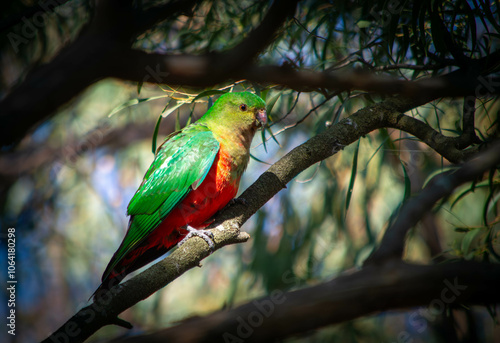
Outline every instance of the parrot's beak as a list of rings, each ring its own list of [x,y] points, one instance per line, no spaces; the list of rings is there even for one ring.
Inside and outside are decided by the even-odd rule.
[[[260,126],[264,127],[266,125],[267,121],[267,114],[265,109],[259,109],[256,114],[256,118],[258,122],[259,124],[260,122]]]

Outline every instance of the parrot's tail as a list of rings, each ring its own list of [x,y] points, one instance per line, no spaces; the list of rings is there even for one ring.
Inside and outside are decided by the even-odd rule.
[[[115,256],[111,260],[103,275],[102,282],[100,286],[96,290],[91,297],[96,301],[101,298],[109,297],[113,292],[114,290],[118,291],[118,288],[112,288],[117,285],[129,274],[155,260],[163,255],[173,248],[182,238],[179,234],[177,239],[170,239],[167,246],[161,245],[151,246],[150,242],[146,241],[123,257],[115,266],[110,269]]]

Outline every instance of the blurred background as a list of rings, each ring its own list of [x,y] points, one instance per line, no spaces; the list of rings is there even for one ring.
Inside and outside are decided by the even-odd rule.
[[[6,277],[6,232],[9,227],[16,228],[17,326],[16,340],[29,343],[46,337],[86,304],[99,283],[102,272],[124,236],[128,221],[125,210],[153,158],[152,146],[154,138],[161,143],[167,134],[199,118],[218,96],[206,96],[190,102],[203,90],[127,82],[107,79],[94,84],[58,111],[54,118],[42,124],[14,148],[0,153],[1,281]],[[203,268],[193,269],[154,295],[123,313],[121,317],[134,324],[134,333],[166,327],[191,316],[201,316],[222,308],[229,308],[268,294],[275,289],[292,290],[328,280],[346,270],[358,267],[376,245],[396,210],[406,198],[419,191],[430,177],[449,168],[449,163],[415,138],[397,130],[381,129],[348,146],[341,152],[301,173],[252,217],[243,227],[253,237],[245,244],[229,246],[204,259]],[[392,13],[378,1],[369,6],[352,1],[305,1],[275,42],[259,58],[262,63],[289,64],[295,68],[308,67],[317,70],[352,68],[378,68],[380,73],[408,79],[417,79],[454,70],[454,65],[441,64],[419,52],[413,40],[419,40],[427,51],[436,52],[435,42],[429,29],[416,31],[404,22],[412,15],[412,4],[400,4],[390,43],[385,35],[389,29],[372,14]],[[249,90],[264,97],[268,105],[271,127],[255,137],[251,152],[253,157],[240,185],[240,193],[285,153],[357,110],[381,100],[381,96],[362,92],[332,93],[321,89],[302,93],[272,85],[265,86],[242,81],[232,81],[212,88],[227,91]],[[424,264],[456,259],[485,259],[490,243],[498,250],[498,193],[491,193],[491,182],[465,185],[420,222],[408,241],[405,260]],[[486,308],[464,308],[447,314],[417,309],[386,312],[326,328],[289,342],[400,342],[403,331],[409,333],[412,342],[444,342],[456,334],[460,340],[474,328],[477,341],[500,342],[500,330]],[[201,2],[192,17],[182,16],[143,34],[134,45],[145,50],[169,53],[194,53],[225,50],[236,44],[241,34],[260,23],[270,2],[234,1]],[[28,41],[14,46],[10,35],[1,36],[1,97],[24,78],[28,70],[50,60],[64,44],[71,42],[94,10],[92,1],[67,1],[45,16],[45,22]],[[463,98],[441,100],[418,108],[410,113],[445,135],[459,134],[463,108]],[[471,46],[470,20],[475,20],[477,37],[491,30],[489,48],[498,47],[497,5],[492,6],[493,20],[481,15],[482,7],[469,16],[460,10],[456,16],[454,36],[466,32],[465,47]],[[476,132],[486,138],[495,128],[500,108],[497,98],[486,98],[476,102]],[[3,22],[37,4],[28,0],[5,4],[0,17]],[[108,325],[88,341],[100,341],[129,333],[123,328]],[[411,315],[417,312],[426,320],[426,328],[418,331],[410,322]],[[383,69],[395,63],[437,66],[419,69]],[[7,291],[2,287],[0,317],[7,317]],[[21,32],[24,20],[3,32]],[[478,42],[473,56],[488,54]],[[423,25],[430,22],[430,13],[423,12]],[[456,326],[468,328],[461,338]],[[450,9],[462,7],[444,2]],[[159,125],[158,137],[154,136],[155,126]]]

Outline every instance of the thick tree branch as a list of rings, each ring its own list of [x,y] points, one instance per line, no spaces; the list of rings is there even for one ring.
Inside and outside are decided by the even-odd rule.
[[[415,309],[412,315],[412,322],[419,326],[427,325],[427,321],[436,318],[436,309],[441,315],[447,308],[463,304],[491,304],[500,302],[500,295],[497,289],[500,284],[500,266],[468,262],[453,263],[429,266],[416,265],[395,261],[379,266],[369,266],[353,273],[348,272],[328,282],[296,291],[284,293],[278,290],[273,291],[270,296],[250,302],[233,309],[219,311],[204,317],[188,319],[176,326],[152,334],[113,341],[130,343],[141,342],[151,343],[156,342],[268,342],[283,339],[290,336],[386,310],[405,309],[417,306],[430,306],[430,309]],[[293,285],[298,281],[288,275],[283,275],[283,279]]]
[[[130,46],[133,33],[133,12],[130,1],[99,1],[95,15],[76,40],[64,49],[50,62],[31,72],[26,78],[23,83],[9,93],[0,103],[1,110],[0,115],[0,145],[4,146],[17,142],[37,123],[49,117],[58,108],[80,93],[88,86],[106,77],[109,69],[120,56],[120,52],[126,47]],[[188,10],[197,1],[176,1],[163,5],[161,13],[168,14],[164,19],[176,16]],[[143,29],[149,28],[157,22],[158,18],[150,22]]]
[[[207,87],[221,82],[228,79],[244,79],[265,84],[277,84],[303,92],[324,89],[335,91],[347,91],[358,90],[380,94],[399,94],[426,103],[425,99],[433,99],[445,97],[460,97],[468,95],[476,95],[479,88],[487,86],[486,94],[500,94],[500,78],[486,79],[481,76],[481,72],[488,69],[474,70],[458,70],[441,77],[430,78],[417,81],[408,81],[386,76],[378,76],[372,73],[363,71],[349,72],[317,72],[305,69],[296,70],[289,66],[273,66],[245,65],[235,71],[223,67],[232,61],[223,56],[218,54],[196,56],[190,55],[168,55],[131,50],[124,53],[124,58],[114,65],[110,76],[132,81],[171,84],[178,84],[197,87]],[[480,60],[486,63],[486,58]]]
[[[324,72],[320,73],[286,67],[249,65],[250,61],[266,46],[295,6],[295,2],[275,1],[263,22],[232,50],[218,54],[177,56],[147,53],[130,49],[130,36],[134,34],[134,29],[121,30],[120,20],[128,20],[134,23],[142,22],[124,5],[109,20],[105,20],[108,6],[102,5],[89,27],[75,42],[65,49],[51,62],[35,71],[0,103],[1,111],[0,145],[7,145],[19,140],[38,122],[47,118],[58,108],[91,84],[105,77],[116,77],[131,81],[176,84],[187,86],[207,86],[219,83],[230,78],[244,78],[255,82],[275,83],[299,90],[312,90],[320,88],[342,91],[355,89],[386,94],[402,94],[412,98],[417,102],[425,103],[433,99],[448,96],[478,95],[477,89],[487,83],[489,94],[499,93],[499,79],[486,80],[481,75],[495,72],[500,50],[470,63],[467,70],[459,70],[444,77],[412,82],[376,77],[370,74],[344,74]],[[190,1],[183,2],[171,2],[170,17],[187,12],[195,3]],[[167,11],[161,8],[158,13]],[[135,27],[128,23],[127,28]],[[158,22],[153,20],[150,25]]]
[[[479,146],[472,147],[471,149],[463,150],[473,144],[480,143],[475,135],[464,134],[460,136],[454,137],[446,136],[435,130],[427,124],[413,117],[395,112],[388,112],[385,117],[387,121],[387,127],[395,128],[411,134],[419,139],[449,161],[453,163],[460,163],[477,153]]]
[[[200,261],[212,253],[203,239],[195,237],[173,251],[168,257],[126,282],[114,287],[97,301],[82,309],[49,337],[42,342],[46,343],[63,341],[68,342],[83,342],[94,333],[104,326],[113,324],[127,327],[127,323],[116,317],[123,311],[154,293],[190,269],[200,265]],[[232,222],[212,230],[214,235],[215,251],[226,245],[245,242],[250,237],[247,233],[239,231],[239,227]]]
[[[480,143],[481,141],[477,136],[475,130],[475,116],[476,96],[468,96],[464,98],[463,112],[462,121],[462,132],[458,139],[457,146],[461,149],[465,148],[471,143]]]
[[[376,129],[387,126],[390,119],[396,114],[400,114],[423,104],[412,100],[392,98],[381,103],[363,109],[359,111],[304,143],[290,152],[272,166],[252,185],[240,196],[246,200],[246,205],[236,203],[226,208],[216,219],[212,227],[216,226],[230,228],[229,232],[237,233],[239,228],[261,207],[278,192],[285,187],[289,181],[301,172],[317,162],[335,154],[345,146]],[[161,262],[127,282],[112,289],[109,302],[106,306],[106,315],[99,316],[88,324],[84,319],[86,309],[82,310],[51,336],[55,337],[65,333],[68,325],[74,326],[76,322],[79,331],[77,342],[81,341],[104,325],[112,324],[115,317],[125,309],[144,299],[179,276],[188,269],[196,265],[209,254],[208,248],[202,240],[196,240],[198,246],[185,250],[192,245],[186,245],[177,250]],[[228,243],[217,238],[220,231],[217,231],[216,240],[221,244]],[[170,266],[176,266],[173,270]]]
[[[113,1],[109,3],[104,1],[99,3],[96,14],[78,39],[66,48],[48,64],[42,66],[29,75],[23,83],[0,102],[1,111],[0,116],[0,145],[5,146],[18,141],[38,122],[47,118],[57,109],[92,84],[104,78],[120,75],[116,70],[124,66],[123,59],[132,57],[139,54],[130,50],[133,36],[156,24],[159,20],[174,17],[191,9],[197,1],[176,1],[150,9],[137,18],[129,2]],[[172,57],[173,60],[188,69],[193,66],[191,59],[209,62],[206,66],[213,78],[212,85],[227,77],[227,73],[242,68],[254,58],[273,38],[277,30],[294,10],[297,1],[276,0],[272,5],[262,23],[255,29],[234,49],[220,54],[223,58],[218,60],[210,56],[200,57],[194,56],[186,57],[181,61],[176,57]],[[154,75],[159,65],[154,61],[143,66],[133,66],[132,69],[139,70],[139,82],[159,82],[158,76],[162,75],[162,71]],[[181,79],[176,84],[190,85],[189,81],[185,82]],[[145,18],[150,18],[151,22],[146,22]],[[219,71],[223,76],[216,76]],[[162,12],[167,17],[161,17]]]
[[[479,154],[470,160],[457,170],[441,174],[437,176],[429,182],[419,195],[409,200],[402,208],[394,224],[388,228],[378,249],[365,261],[365,265],[376,263],[389,259],[396,258],[401,258],[404,250],[407,232],[422,218],[424,214],[430,211],[437,201],[450,195],[456,187],[464,183],[472,181],[480,177],[489,170],[496,167],[500,164],[500,140],[491,145],[488,150]]]

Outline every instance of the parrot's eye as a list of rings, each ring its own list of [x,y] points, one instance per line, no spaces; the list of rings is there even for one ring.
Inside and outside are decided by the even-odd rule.
[[[241,111],[246,111],[247,109],[247,105],[245,104],[241,104],[239,107]]]

